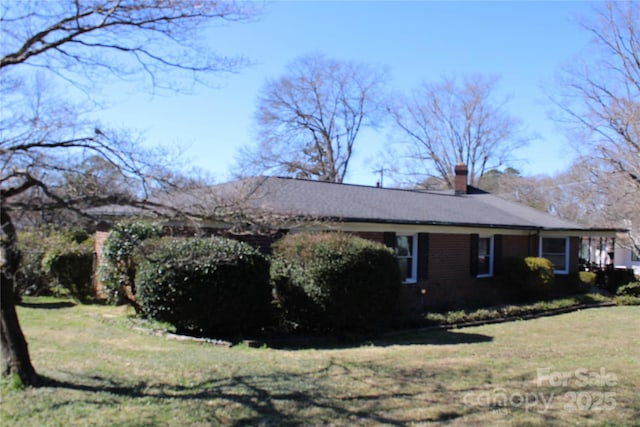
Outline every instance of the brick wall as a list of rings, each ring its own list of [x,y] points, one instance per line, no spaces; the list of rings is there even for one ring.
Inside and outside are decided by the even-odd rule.
[[[109,232],[110,227],[107,224],[101,223],[97,226],[95,235],[94,256],[94,266],[93,285],[96,298],[106,298],[106,294],[104,292],[97,273],[97,269],[100,264],[101,260],[102,249]]]
[[[527,236],[522,236],[502,235],[502,255],[507,256],[524,257],[532,255],[529,240],[531,239]]]
[[[426,290],[425,303],[426,307],[449,307],[463,304],[469,297],[469,292],[473,291],[473,286],[477,281],[476,277],[470,274],[470,267],[471,236],[466,234],[430,234],[429,247],[429,275],[425,286]]]
[[[429,280],[448,281],[466,280],[469,278],[470,266],[470,235],[456,234],[430,234],[429,251]]]
[[[467,234],[449,234],[429,233],[428,238],[428,278],[420,279],[414,284],[403,284],[398,303],[397,312],[407,314],[420,312],[426,309],[455,307],[475,302],[490,300],[496,297],[492,279],[478,279],[475,275],[471,275],[471,236]],[[527,236],[507,240],[507,250],[516,250],[526,254],[529,242]],[[361,237],[380,242],[384,242],[384,233],[361,233],[355,233]]]

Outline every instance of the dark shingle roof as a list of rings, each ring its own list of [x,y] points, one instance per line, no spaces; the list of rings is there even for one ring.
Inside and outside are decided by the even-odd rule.
[[[327,218],[351,222],[375,222],[405,224],[454,225],[501,228],[587,230],[582,225],[553,216],[526,206],[504,200],[490,194],[478,191],[473,194],[455,195],[453,193],[392,189],[275,177],[262,177],[242,180],[214,186],[208,190],[219,197],[241,196],[250,207],[280,214],[308,216],[319,218]]]

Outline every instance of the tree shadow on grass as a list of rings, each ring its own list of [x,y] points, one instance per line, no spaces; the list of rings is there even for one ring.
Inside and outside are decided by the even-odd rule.
[[[398,426],[427,421],[439,421],[443,414],[435,413],[432,420],[410,419],[402,415],[402,409],[412,407],[405,402],[409,400],[418,405],[423,403],[422,390],[407,391],[402,388],[384,386],[390,383],[397,384],[417,380],[414,372],[400,368],[389,373],[374,365],[363,363],[357,366],[352,363],[345,365],[328,360],[325,365],[305,372],[274,372],[258,375],[233,375],[229,377],[213,378],[187,386],[179,384],[117,381],[96,375],[81,377],[73,373],[73,380],[60,380],[52,378],[43,378],[43,387],[70,390],[83,393],[79,399],[76,392],[73,397],[54,404],[58,406],[80,404],[98,407],[123,404],[130,408],[152,405],[162,406],[164,411],[175,412],[190,417],[200,408],[207,407],[205,419],[185,419],[186,423],[195,422],[218,423],[224,425],[278,425],[333,424],[340,419],[352,423]],[[361,380],[361,385],[345,391],[341,385],[335,384],[336,378],[350,375],[349,387]],[[380,379],[381,384],[373,387],[359,378],[363,373]],[[456,418],[464,415],[448,412],[447,419]],[[399,401],[405,401],[404,406],[397,407]],[[43,411],[55,409],[50,407],[38,409]]]
[[[481,334],[442,329],[418,332],[404,332],[391,335],[364,337],[296,337],[268,340],[264,343],[270,348],[288,350],[311,349],[336,349],[355,348],[365,346],[376,346],[383,347],[395,345],[448,345],[478,343],[493,341],[493,337]]]
[[[42,309],[57,309],[70,308],[76,306],[76,303],[69,301],[60,301],[56,302],[20,302],[16,305],[27,308]]]

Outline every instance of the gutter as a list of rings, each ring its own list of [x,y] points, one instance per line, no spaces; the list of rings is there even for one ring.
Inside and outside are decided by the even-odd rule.
[[[582,233],[609,233],[628,232],[628,229],[604,228],[574,228],[548,227],[517,225],[472,223],[466,223],[442,221],[418,221],[398,220],[382,219],[360,218],[337,218],[326,218],[326,220],[331,221],[347,223],[364,223],[387,224],[407,225],[430,226],[458,227],[500,229],[523,230],[533,231],[538,233],[544,231],[558,231]]]

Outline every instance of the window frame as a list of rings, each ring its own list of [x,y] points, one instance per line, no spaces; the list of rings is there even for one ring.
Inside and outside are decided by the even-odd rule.
[[[477,241],[477,255],[478,259],[477,261],[478,269],[477,278],[484,278],[493,277],[494,273],[494,265],[495,253],[494,248],[495,248],[493,235],[479,235]],[[488,273],[480,273],[479,269],[480,263],[480,242],[487,239],[489,240],[488,254],[489,260],[489,269]]]
[[[418,247],[418,235],[409,233],[396,233],[395,240],[396,238],[394,250],[397,260],[411,258],[411,276],[406,278],[407,279],[403,278],[402,283],[405,284],[413,284],[417,283],[417,269]],[[398,237],[411,237],[411,256],[399,256],[397,248],[398,248]]]
[[[570,237],[541,236],[540,235],[539,244],[539,256],[544,258],[551,259],[545,256],[544,247],[544,239],[564,240],[564,255],[564,269],[556,269],[554,264],[554,274],[565,275],[569,273],[570,265],[569,267],[570,259]],[[558,253],[547,252],[547,254],[555,255],[556,256],[561,255]]]

